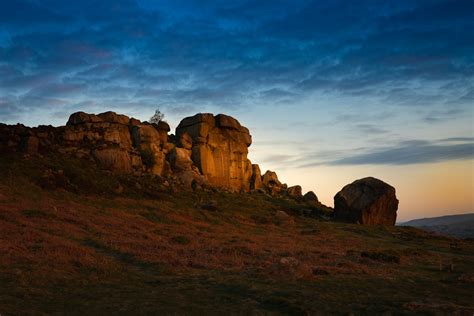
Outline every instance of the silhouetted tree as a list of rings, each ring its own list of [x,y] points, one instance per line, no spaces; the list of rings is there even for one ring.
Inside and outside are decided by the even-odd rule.
[[[159,122],[164,120],[165,115],[158,109],[155,112],[155,113],[149,120],[150,123],[158,124]]]

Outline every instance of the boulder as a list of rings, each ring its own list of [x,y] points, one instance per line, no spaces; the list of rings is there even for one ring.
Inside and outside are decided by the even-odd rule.
[[[276,173],[272,171],[268,170],[262,177],[262,187],[266,189],[270,194],[275,195],[279,194],[281,192],[284,187],[284,185],[279,181]]]
[[[206,124],[206,125],[215,126],[215,122],[214,115],[209,113],[199,113],[191,117],[187,117],[183,119],[180,123],[177,129],[181,128],[190,127],[190,126]]]
[[[262,180],[262,184],[267,187],[277,186],[279,187],[281,186],[281,182],[279,181],[276,173],[272,171],[269,170],[263,175]]]
[[[334,198],[334,218],[336,220],[367,225],[395,225],[399,200],[396,197],[395,188],[380,180],[372,177],[367,177],[356,181],[344,187]]]
[[[159,121],[161,122],[157,122],[159,123],[155,125],[157,125],[156,128],[158,131],[162,131],[169,132],[171,130],[169,125],[168,123],[164,121]]]
[[[160,136],[157,130],[151,125],[146,124],[137,125],[132,127],[132,138],[134,146],[138,148],[142,146],[150,147],[152,143],[159,147],[160,143]]]
[[[102,119],[100,118],[96,115],[92,114],[88,114],[84,112],[78,112],[71,114],[71,115],[66,125],[68,126],[82,124],[87,123],[91,123],[102,122]]]
[[[241,126],[239,122],[235,119],[229,116],[222,114],[220,114],[215,117],[216,125],[217,126],[221,128],[225,128],[237,130],[240,130]]]
[[[118,124],[128,125],[130,121],[129,117],[110,111],[96,115],[105,122],[113,123]]]
[[[228,189],[232,191],[250,191],[250,179],[252,175],[252,166],[250,161],[247,157],[248,151],[248,147],[251,143],[251,137],[247,129],[241,126],[239,122],[233,118],[222,114],[215,116],[212,114],[200,114],[183,119],[175,130],[179,145],[185,148],[191,146],[192,153],[191,157],[194,164],[210,185]],[[189,135],[192,144],[190,144],[185,134]]]
[[[288,188],[287,191],[288,196],[295,198],[298,198],[302,196],[302,187],[300,185],[296,185]]]
[[[129,123],[129,125],[133,126],[140,125],[141,123],[141,121],[137,119],[133,118],[130,118]]]
[[[313,191],[309,191],[303,196],[303,200],[307,203],[311,204],[315,204],[319,203],[318,197],[317,196]]]

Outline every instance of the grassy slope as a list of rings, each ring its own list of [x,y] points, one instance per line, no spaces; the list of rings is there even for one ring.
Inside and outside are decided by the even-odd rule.
[[[426,313],[473,314],[474,243],[431,234],[409,227],[369,227],[336,223],[300,216],[298,210],[307,207],[290,200],[270,198],[264,195],[234,194],[219,192],[194,192],[176,193],[148,178],[139,179],[113,175],[96,169],[86,162],[56,158],[46,159],[1,156],[0,165],[0,315],[65,313],[72,314],[223,314],[331,314],[379,314],[389,311],[395,314]],[[56,181],[68,190],[56,188],[42,177],[45,169],[64,170],[65,176]],[[198,204],[209,199],[217,200],[218,211],[202,210]],[[282,209],[293,216],[295,223],[278,221],[275,213]],[[454,272],[439,271],[440,262],[454,264]],[[120,195],[113,192],[120,182],[124,190]]]

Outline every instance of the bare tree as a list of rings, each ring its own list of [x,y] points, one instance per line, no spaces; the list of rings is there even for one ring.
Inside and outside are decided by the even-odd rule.
[[[158,109],[155,112],[155,113],[149,120],[150,123],[154,124],[158,124],[159,122],[164,120],[165,115]]]

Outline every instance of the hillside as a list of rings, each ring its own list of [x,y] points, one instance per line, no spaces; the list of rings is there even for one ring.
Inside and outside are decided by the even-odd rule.
[[[240,193],[217,189],[179,189],[158,176],[121,174],[102,169],[88,160],[50,153],[46,155],[29,155],[11,153],[0,156],[0,311],[2,315],[82,314],[288,314],[300,315],[335,314],[421,314],[471,315],[474,310],[472,295],[474,288],[474,242],[436,235],[411,227],[367,226],[328,221],[332,209],[283,196],[272,196],[264,192]]]
[[[474,238],[474,214],[461,214],[457,215],[452,215],[429,218],[418,219],[409,221],[399,224],[403,226],[407,226],[418,227],[430,231],[436,232],[457,237],[466,238]]]

